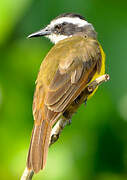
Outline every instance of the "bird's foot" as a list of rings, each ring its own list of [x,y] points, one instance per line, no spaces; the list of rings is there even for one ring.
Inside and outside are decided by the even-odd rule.
[[[87,103],[87,97],[84,101],[84,104],[86,107]]]
[[[53,134],[51,137],[51,139],[50,144],[51,144],[55,143],[58,139],[60,134],[59,133],[57,134]]]
[[[72,119],[68,119],[67,121],[67,125],[71,125],[72,121]]]

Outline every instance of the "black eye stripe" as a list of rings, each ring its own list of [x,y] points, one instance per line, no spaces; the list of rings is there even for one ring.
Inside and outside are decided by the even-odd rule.
[[[65,22],[63,22],[62,25],[67,25],[67,23]]]
[[[78,27],[78,25],[71,23],[63,22],[63,23],[55,25],[54,29],[55,33],[66,35],[70,35],[75,33],[78,32],[82,32],[82,28],[80,27]]]
[[[63,22],[62,24],[58,24],[54,27],[57,28],[58,28],[58,29],[65,25],[69,24],[70,23]]]
[[[56,25],[55,28],[57,29],[61,28],[61,25]]]

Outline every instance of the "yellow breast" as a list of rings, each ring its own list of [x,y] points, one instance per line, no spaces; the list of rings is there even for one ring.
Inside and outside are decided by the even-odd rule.
[[[101,45],[99,44],[100,49],[102,58],[102,62],[101,69],[100,73],[96,72],[91,81],[90,82],[90,83],[100,76],[105,74],[105,54],[103,50]],[[93,96],[97,89],[98,88],[96,88],[93,93],[89,95],[88,99]]]

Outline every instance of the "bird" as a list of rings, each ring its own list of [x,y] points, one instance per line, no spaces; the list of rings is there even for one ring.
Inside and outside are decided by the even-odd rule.
[[[36,82],[36,86],[33,99],[33,108],[34,126],[32,131],[32,135],[27,159],[27,168],[31,170],[36,173],[45,168],[48,151],[50,138],[52,129],[54,125],[62,116],[68,119],[75,113],[81,104],[80,100],[82,96],[84,90],[87,85],[98,77],[105,73],[105,54],[100,43],[97,38],[97,34],[92,24],[87,21],[84,17],[79,14],[73,13],[63,13],[52,20],[47,26],[36,32],[29,35],[28,38],[39,37],[44,36],[48,38],[54,45],[48,53],[42,62],[40,68],[37,78]],[[93,95],[97,89],[91,94],[89,96]],[[82,101],[86,102],[87,98]]]

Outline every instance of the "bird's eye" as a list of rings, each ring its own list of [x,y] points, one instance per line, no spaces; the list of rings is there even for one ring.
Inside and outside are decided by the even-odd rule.
[[[62,27],[59,23],[59,25],[56,25],[55,28],[56,31],[59,32],[60,32]]]
[[[64,22],[63,21],[62,25],[66,25],[68,23]]]

